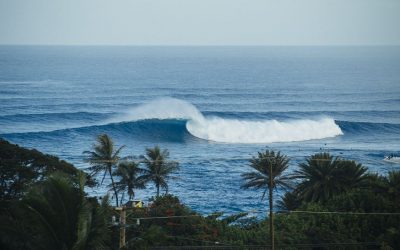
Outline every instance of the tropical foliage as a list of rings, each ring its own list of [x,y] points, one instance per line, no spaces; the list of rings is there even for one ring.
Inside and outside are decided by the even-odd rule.
[[[32,185],[47,178],[47,176],[54,172],[62,172],[76,179],[81,171],[77,170],[74,166],[54,156],[44,154],[34,149],[25,149],[0,138],[0,201],[5,200],[10,200],[21,197],[27,188]],[[94,185],[93,179],[88,179],[86,183],[88,185]]]
[[[298,186],[297,191],[302,200],[310,202],[321,201],[326,201],[335,195],[340,194],[353,188],[361,186],[363,182],[366,178],[365,174],[367,169],[353,161],[346,160],[331,156],[329,153],[318,153],[306,159],[306,163],[301,163],[299,166],[299,170],[295,171],[294,177],[299,179],[302,181]]]
[[[262,198],[263,200],[267,191],[272,191],[279,187],[290,188],[291,179],[289,175],[285,174],[284,171],[287,170],[289,161],[287,157],[279,152],[276,153],[268,150],[264,152],[258,152],[258,157],[253,157],[250,161],[250,167],[256,171],[253,171],[242,174],[243,179],[245,180],[245,184],[242,185],[243,188],[250,188],[263,189]]]
[[[175,172],[179,169],[178,163],[173,161],[169,161],[169,153],[167,149],[161,150],[159,146],[152,148],[146,148],[146,154],[143,161],[146,167],[142,176],[143,179],[147,182],[152,182],[156,187],[156,196],[160,196],[160,188],[164,189],[168,194],[168,179],[175,179],[170,175]]]
[[[276,246],[280,249],[324,249],[328,248],[349,249],[400,249],[400,171],[391,171],[379,175],[370,173],[358,163],[326,154],[318,154],[311,156],[298,166],[294,176],[287,176],[286,172],[289,164],[288,158],[278,152],[266,151],[260,153],[249,162],[252,171],[243,175],[245,188],[256,188],[262,191],[261,197],[268,191],[268,198],[278,192],[283,199],[277,203],[277,213],[264,217],[259,214],[243,213],[228,215],[221,213],[214,213],[207,216],[198,214],[180,202],[177,196],[158,194],[148,207],[129,209],[127,213],[126,232],[127,249],[164,249],[171,246],[184,248],[188,246],[199,249],[210,247],[224,249],[235,247],[241,249],[268,248],[272,242],[266,235],[274,228]],[[2,140],[0,154],[1,174],[9,180],[3,182],[0,204],[0,249],[119,249],[119,236],[121,227],[118,223],[118,214],[109,203],[108,198],[103,198],[100,205],[96,198],[90,197],[84,192],[84,186],[88,179],[83,173],[67,163],[33,150],[26,150]],[[110,150],[117,156],[111,168],[117,190],[120,194],[127,193],[132,199],[137,189],[143,188],[145,179],[155,184],[149,177],[144,178],[149,172],[149,166],[154,167],[162,161],[160,169],[173,169],[163,178],[166,184],[172,178],[171,174],[177,170],[177,164],[169,160],[168,151],[159,149],[146,150],[146,158],[140,163],[131,161],[121,160],[115,150]],[[167,190],[167,186],[159,184],[159,188]],[[291,179],[295,185],[289,190]],[[111,222],[114,216],[117,222]],[[270,212],[273,212],[271,201]],[[63,172],[63,167],[69,170]]]
[[[284,155],[279,152],[276,153],[273,151],[266,150],[265,152],[258,152],[258,157],[253,157],[250,161],[250,165],[255,171],[250,172],[242,174],[242,176],[245,181],[245,184],[241,186],[244,188],[254,188],[263,190],[262,199],[263,199],[267,191],[269,191],[269,209],[270,231],[270,240],[272,243],[272,247],[274,250],[274,238],[273,215],[273,190],[279,187],[286,188],[290,188],[291,184],[291,178],[283,172],[289,167],[289,159]]]
[[[292,191],[289,191],[285,193],[281,199],[282,200],[278,200],[277,205],[277,206],[280,211],[289,211],[297,209],[301,204],[301,202],[300,198],[296,192]]]
[[[111,185],[114,192],[114,196],[116,200],[116,205],[119,205],[118,195],[118,191],[114,181],[112,172],[114,167],[118,164],[120,157],[119,155],[124,146],[115,149],[113,140],[106,134],[102,134],[97,137],[97,143],[93,145],[93,151],[86,151],[83,153],[87,155],[86,161],[91,164],[90,170],[91,172],[91,176],[94,176],[100,173],[103,173],[101,184],[102,184],[107,174],[111,180]]]
[[[79,183],[72,182],[71,178],[60,173],[55,173],[48,178],[43,182],[31,188],[21,201],[15,201],[9,205],[8,209],[3,210],[1,214],[1,242],[5,249],[105,249],[109,243],[109,231],[107,222],[109,216],[107,200],[106,198],[101,206],[94,200],[90,200],[85,197],[83,190],[84,176],[82,175]]]
[[[135,193],[135,189],[145,189],[145,181],[143,177],[139,175],[145,171],[143,169],[139,168],[139,164],[133,161],[124,161],[119,164],[117,170],[113,174],[118,177],[119,177],[119,181],[116,182],[115,185],[118,191],[122,193],[121,203],[124,199],[124,195],[126,191],[129,197],[129,200],[133,200]]]

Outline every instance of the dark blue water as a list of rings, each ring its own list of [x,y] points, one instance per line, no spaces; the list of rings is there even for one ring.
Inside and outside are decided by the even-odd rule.
[[[120,47],[0,46],[0,136],[15,143],[61,157],[81,168],[88,167],[83,161],[82,151],[89,150],[98,134],[109,133],[118,145],[127,145],[122,155],[139,155],[144,153],[144,148],[159,145],[170,150],[172,158],[180,162],[181,170],[175,175],[180,178],[170,182],[170,190],[196,211],[207,213],[218,211],[233,212],[264,209],[266,201],[260,201],[261,191],[241,190],[241,173],[249,171],[248,160],[260,150],[267,148],[280,150],[291,158],[291,171],[308,155],[322,151],[328,151],[335,155],[359,161],[373,172],[384,174],[393,169],[400,169],[399,165],[382,162],[384,155],[400,153],[400,47]],[[146,200],[156,192],[150,184],[147,190],[138,192],[137,198]],[[93,194],[101,195],[105,190],[99,189]]]

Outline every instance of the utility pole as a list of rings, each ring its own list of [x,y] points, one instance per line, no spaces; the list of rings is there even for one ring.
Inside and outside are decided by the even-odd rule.
[[[269,213],[270,229],[270,233],[271,249],[274,250],[275,250],[274,236],[274,232],[273,213],[273,183],[272,168],[272,164],[270,161],[269,181],[269,203],[270,209]]]
[[[123,207],[116,207],[115,209],[116,211],[120,211],[120,219],[119,223],[120,229],[120,235],[119,248],[122,249],[126,246],[126,227],[125,229],[126,221],[126,209],[123,205]]]

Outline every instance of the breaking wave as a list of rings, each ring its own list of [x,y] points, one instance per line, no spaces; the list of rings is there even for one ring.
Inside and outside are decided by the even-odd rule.
[[[112,123],[127,122],[133,122],[143,120],[155,120],[153,119],[165,120],[178,119],[186,121],[186,129],[192,135],[198,138],[217,142],[232,143],[262,143],[285,142],[301,141],[333,137],[344,134],[341,129],[332,118],[308,119],[301,119],[284,121],[272,120],[253,120],[227,119],[215,116],[204,116],[194,105],[182,100],[170,98],[162,98],[139,106],[129,110],[125,114],[114,117],[106,122]]]

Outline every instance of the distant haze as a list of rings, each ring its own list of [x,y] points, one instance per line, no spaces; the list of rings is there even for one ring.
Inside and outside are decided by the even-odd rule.
[[[73,45],[400,45],[400,0],[107,0],[0,0],[0,44],[50,44]]]

